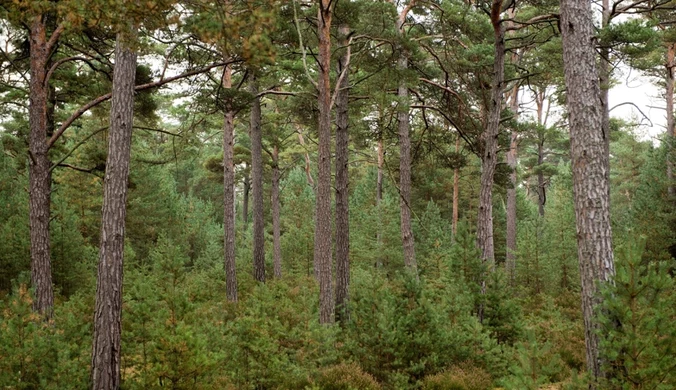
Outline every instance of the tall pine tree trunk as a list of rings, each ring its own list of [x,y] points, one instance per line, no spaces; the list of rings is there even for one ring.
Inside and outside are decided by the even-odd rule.
[[[673,201],[676,195],[676,191],[674,185],[673,161],[674,135],[675,122],[674,115],[674,89],[675,85],[674,74],[674,70],[676,67],[676,43],[670,43],[667,48],[666,77],[665,76],[666,88],[666,99],[667,121],[666,135],[667,155],[667,174],[668,192],[670,200]]]
[[[502,105],[502,93],[504,86],[504,61],[505,53],[504,28],[501,23],[500,12],[502,5],[502,0],[494,0],[491,15],[491,20],[494,29],[495,53],[490,104],[488,108],[488,118],[486,128],[482,135],[483,141],[482,166],[480,185],[479,209],[477,223],[477,246],[481,251],[482,261],[486,263],[492,268],[494,261],[494,239],[493,234],[492,189],[497,160],[497,143]]]
[[[272,214],[273,236],[273,259],[274,277],[280,279],[282,276],[282,265],[281,242],[280,211],[280,205],[279,188],[280,182],[279,159],[279,150],[277,145],[274,145],[272,153],[272,175],[271,192]]]
[[[610,183],[610,171],[609,167],[610,155],[610,138],[609,95],[611,71],[610,54],[610,48],[607,46],[600,46],[600,52],[599,69],[600,97],[602,109],[602,128],[604,143],[604,147],[603,164],[605,164],[606,180]],[[611,14],[610,0],[602,0],[602,13],[601,28],[609,27]],[[610,188],[608,185],[608,197],[610,197]]]
[[[452,207],[452,237],[454,242],[457,232],[458,219],[459,193],[459,168],[456,166],[454,169],[453,184]],[[460,150],[460,135],[458,134],[456,139],[455,150],[456,154],[458,154]]]
[[[261,106],[259,97],[255,97],[252,102],[250,121],[251,154],[252,164],[251,174],[252,178],[253,200],[253,257],[254,279],[260,282],[265,282],[265,249],[264,226],[263,201],[263,179],[262,144],[261,121]],[[257,83],[253,75],[250,81],[250,92],[255,96],[258,94],[258,90]]]
[[[122,290],[126,205],[133,120],[135,74],[137,57],[133,47],[136,34],[134,30],[128,34],[118,33],[115,51],[115,60],[108,146],[105,175],[99,260],[97,282],[91,374],[93,389],[120,389],[121,331]]]
[[[319,115],[318,128],[318,171],[315,222],[314,255],[314,261],[318,274],[320,289],[320,323],[326,324],[334,322],[334,306],[332,268],[331,200],[331,102],[330,75],[331,49],[331,37],[330,33],[332,17],[332,0],[319,0],[318,19],[319,57],[318,98]]]
[[[599,338],[596,308],[601,302],[598,289],[599,283],[609,281],[614,275],[608,175],[605,157],[607,136],[603,128],[603,112],[605,108],[598,105],[601,95],[598,79],[591,5],[591,1],[561,0],[561,29],[563,41],[563,57],[570,131],[574,198],[577,228],[578,252],[581,280],[582,308],[585,326],[586,357],[588,369],[593,378],[605,377],[599,352]]]
[[[397,98],[399,102],[399,106],[397,114],[399,143],[400,149],[400,205],[401,233],[405,266],[417,278],[418,276],[413,233],[411,219],[411,158],[410,123],[409,102],[408,87],[403,77],[398,86]],[[400,48],[401,52],[398,61],[398,68],[400,72],[405,72],[408,68],[408,55],[404,48]],[[402,37],[404,33],[404,25],[407,13],[410,8],[406,8],[399,16],[397,23],[397,30]]]
[[[514,282],[516,266],[517,236],[517,209],[516,205],[517,167],[517,132],[512,130],[510,134],[510,146],[506,156],[506,161],[511,171],[509,176],[510,186],[507,190],[506,225],[506,262],[505,266],[509,277],[510,283]],[[519,86],[515,85],[512,91],[510,105],[515,121],[518,119],[519,102],[519,98],[518,94]]]
[[[46,84],[47,67],[53,45],[47,40],[46,21],[44,16],[40,15],[36,17],[30,27],[30,69],[29,122],[30,126],[29,147],[29,211],[30,233],[31,280],[35,293],[33,304],[33,309],[47,318],[51,317],[54,299],[51,268],[49,223],[50,215],[51,179],[47,140],[48,112],[48,102],[49,88]]]
[[[383,198],[383,185],[384,151],[383,137],[381,130],[377,143],[377,171],[376,194],[376,208],[379,208]],[[376,239],[378,251],[376,262],[376,267],[383,267],[383,257],[380,255],[382,246],[382,225],[380,222],[377,227]]]
[[[537,174],[538,210],[540,217],[544,217],[545,212],[546,194],[544,175],[542,168],[544,161],[544,148],[545,138],[544,127],[546,122],[543,118],[545,97],[546,87],[541,90],[536,91],[537,120],[540,127],[538,131],[537,150],[537,167],[539,168]]]
[[[249,206],[249,202],[251,187],[250,173],[246,173],[244,177],[243,190],[242,212],[243,230],[246,231],[248,227]],[[249,167],[249,164],[245,162],[245,171],[247,171]]]
[[[223,143],[224,157],[224,263],[226,279],[226,296],[228,301],[235,303],[238,299],[235,251],[235,189],[234,156],[234,110],[232,101],[230,97],[226,97],[225,103]],[[226,89],[232,88],[232,64],[225,65],[222,81],[222,86]]]
[[[348,304],[349,298],[350,267],[349,254],[349,200],[348,193],[349,187],[348,170],[349,116],[348,112],[349,84],[349,62],[350,50],[348,38],[350,31],[347,25],[339,26],[340,44],[345,50],[338,60],[338,75],[340,82],[336,98],[336,193],[335,197],[336,209],[336,231],[335,235],[336,245],[336,321],[343,321],[349,318]]]

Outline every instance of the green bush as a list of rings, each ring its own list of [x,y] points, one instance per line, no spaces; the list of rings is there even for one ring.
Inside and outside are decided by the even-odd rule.
[[[321,370],[314,385],[322,390],[380,390],[381,387],[375,379],[369,374],[364,372],[359,365],[352,363],[341,363]]]
[[[491,375],[481,368],[470,366],[456,366],[445,371],[425,378],[422,386],[422,390],[484,390],[492,388],[492,380]]]

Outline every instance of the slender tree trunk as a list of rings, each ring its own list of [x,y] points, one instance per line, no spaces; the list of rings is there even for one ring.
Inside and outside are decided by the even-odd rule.
[[[249,203],[249,196],[251,189],[250,172],[244,176],[243,202],[242,217],[243,224],[243,228],[245,231],[248,227]],[[245,163],[245,171],[248,167],[248,163]]]
[[[250,131],[251,147],[252,167],[251,171],[253,191],[253,258],[254,278],[259,282],[265,282],[265,249],[264,226],[263,201],[263,179],[262,144],[261,121],[261,112],[260,97],[255,97],[252,103],[250,122]],[[254,96],[258,94],[258,90],[257,83],[253,75],[250,82],[250,91]]]
[[[349,64],[350,50],[348,38],[350,31],[349,26],[341,25],[338,30],[340,37],[340,45],[346,48],[338,61],[338,77],[342,77],[336,99],[336,177],[335,181],[336,193],[335,197],[336,209],[336,231],[335,236],[336,244],[336,320],[340,322],[349,319],[349,310],[348,306],[349,298],[350,267],[349,254],[349,201],[348,192],[349,188],[348,167],[349,157],[348,153],[349,133],[349,115],[348,111],[349,85]]]
[[[544,217],[545,212],[546,194],[544,175],[542,168],[544,161],[544,151],[545,135],[544,131],[545,121],[543,117],[545,94],[545,89],[536,92],[536,98],[537,116],[538,124],[542,127],[538,130],[537,157],[537,168],[538,166],[537,181],[538,209],[540,217]]]
[[[311,174],[311,162],[309,154],[306,150],[304,154],[305,162],[305,168],[306,176],[308,184],[316,194],[315,182],[314,181]],[[297,126],[297,132],[299,143],[304,150],[305,148],[305,143],[304,138],[302,132],[302,128],[299,126]]]
[[[399,83],[397,96],[399,103],[397,116],[400,153],[400,206],[401,232],[405,265],[408,270],[418,279],[417,264],[415,254],[415,246],[411,220],[411,161],[410,120],[408,87],[403,79]],[[408,68],[408,55],[402,47],[398,63],[399,72],[405,72]],[[404,34],[404,26],[406,13],[402,12],[399,16],[397,23],[397,28],[400,35]]]
[[[383,185],[384,151],[383,137],[381,131],[377,143],[377,172],[376,195],[376,208],[379,208],[383,198]],[[377,243],[378,253],[376,261],[376,267],[383,267],[383,260],[380,254],[382,246],[382,224],[379,223],[377,227],[376,241]]]
[[[318,19],[319,59],[318,93],[319,120],[318,127],[318,170],[315,223],[314,262],[318,271],[320,290],[320,323],[326,324],[334,322],[334,303],[332,280],[332,245],[331,222],[331,94],[330,81],[331,41],[330,33],[332,17],[332,0],[319,0]]]
[[[504,87],[504,61],[505,53],[504,28],[501,23],[500,10],[503,0],[494,0],[492,8],[491,20],[494,28],[495,48],[495,55],[490,105],[488,109],[488,118],[486,128],[482,136],[484,143],[482,158],[482,169],[480,183],[479,209],[477,223],[477,246],[482,252],[482,261],[486,263],[492,268],[494,261],[494,247],[492,201],[492,189],[497,160],[497,142],[502,104],[502,91]]]
[[[458,219],[459,193],[459,168],[455,166],[454,171],[453,182],[452,215],[452,237],[454,242],[457,232]],[[460,150],[460,135],[458,134],[456,140],[455,149],[456,155]]]
[[[506,268],[510,283],[514,282],[516,266],[517,236],[517,209],[516,205],[517,167],[517,131],[511,131],[510,138],[510,147],[506,155],[506,161],[511,171],[509,176],[510,186],[507,190],[506,230]],[[519,115],[518,109],[519,109],[518,85],[515,85],[512,91],[510,105],[515,120],[517,120]]]
[[[667,121],[666,139],[667,149],[667,173],[668,193],[670,200],[674,200],[676,193],[674,185],[673,163],[674,131],[675,126],[674,113],[674,89],[675,85],[674,74],[674,69],[676,66],[676,43],[670,43],[667,49],[666,76],[666,99]]]
[[[282,276],[282,258],[281,249],[280,206],[279,187],[280,183],[279,160],[279,148],[275,145],[272,152],[272,178],[271,193],[272,213],[273,235],[273,257],[274,277],[280,279]]]
[[[226,278],[226,297],[229,302],[237,302],[238,297],[235,250],[235,237],[236,233],[235,226],[235,183],[234,160],[234,110],[232,104],[231,98],[227,97],[225,101],[223,147],[224,153],[224,265]],[[222,81],[222,86],[226,89],[232,88],[232,64],[225,65]]]
[[[591,1],[561,0],[561,29],[563,41],[563,57],[570,131],[574,197],[582,294],[582,308],[584,319],[587,362],[588,369],[593,378],[605,377],[599,352],[599,336],[595,309],[601,302],[598,289],[598,284],[612,279],[614,272],[607,165],[605,160],[606,142],[603,126],[603,108],[597,104],[601,98],[594,45]]]
[[[51,268],[49,223],[50,219],[51,178],[50,167],[51,163],[48,156],[47,134],[48,118],[48,103],[49,87],[45,83],[51,48],[46,33],[46,22],[44,16],[37,16],[30,27],[30,69],[29,122],[30,126],[29,147],[30,162],[29,169],[29,212],[30,230],[31,280],[35,295],[32,308],[47,318],[51,317],[54,299]]]
[[[120,389],[121,323],[124,247],[126,206],[133,118],[135,77],[137,56],[132,46],[136,36],[135,30],[127,34],[118,33],[115,51],[115,60],[108,146],[108,154],[106,163],[99,258],[94,325],[94,337],[92,351],[92,388],[96,390],[107,389]]]

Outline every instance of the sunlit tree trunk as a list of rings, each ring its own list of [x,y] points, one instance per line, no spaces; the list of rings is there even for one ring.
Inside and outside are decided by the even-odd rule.
[[[330,75],[331,49],[331,37],[330,33],[332,17],[332,0],[319,0],[318,18],[319,58],[318,95],[319,118],[318,129],[319,138],[318,143],[318,169],[314,250],[314,262],[317,269],[320,288],[320,323],[325,324],[334,322],[334,305],[332,271],[331,196],[331,102]]]
[[[134,105],[134,91],[137,55],[133,47],[136,37],[135,31],[127,34],[118,33],[116,46],[108,147],[104,185],[100,247],[98,270],[91,373],[92,383],[95,390],[120,388],[121,335],[122,290],[126,207]]]
[[[261,106],[259,97],[255,97],[252,101],[250,121],[251,157],[252,162],[251,171],[253,195],[253,257],[254,279],[260,282],[265,282],[265,240],[264,236],[263,187],[262,136],[261,129]],[[258,90],[257,83],[253,75],[250,81],[250,92],[255,96],[258,94]]]
[[[561,0],[561,29],[563,41],[563,57],[570,130],[574,199],[577,229],[578,252],[581,280],[582,308],[585,326],[586,357],[588,369],[593,378],[605,377],[599,352],[599,339],[596,309],[601,302],[598,289],[599,283],[610,281],[614,274],[608,174],[605,160],[607,135],[603,128],[604,107],[597,104],[601,99],[594,42],[591,1]]]

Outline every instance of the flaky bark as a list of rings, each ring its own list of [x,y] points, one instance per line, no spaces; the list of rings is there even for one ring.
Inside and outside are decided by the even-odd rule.
[[[411,161],[410,120],[408,87],[404,79],[399,83],[397,95],[399,102],[399,106],[397,114],[400,155],[400,175],[399,179],[400,195],[400,205],[401,233],[405,266],[417,278],[418,276],[413,233],[411,219]],[[404,35],[404,26],[407,13],[415,2],[413,0],[405,10],[401,12],[397,21],[397,29],[400,35]],[[400,48],[401,52],[398,61],[398,68],[402,73],[408,69],[408,54],[404,48]]]
[[[235,199],[234,145],[234,111],[233,104],[230,97],[226,97],[225,102],[223,145],[224,157],[224,264],[226,279],[226,296],[228,301],[233,302],[237,302],[238,298],[235,251],[235,209],[234,205]],[[225,67],[222,80],[222,86],[226,89],[232,88],[232,64]]]
[[[603,127],[603,109],[598,103],[601,98],[594,46],[594,36],[591,5],[591,1],[561,0],[561,29],[563,41],[563,57],[570,130],[574,199],[577,229],[578,253],[581,279],[582,309],[584,318],[587,367],[593,378],[605,377],[599,352],[598,324],[595,309],[601,302],[598,287],[599,283],[611,280],[614,272],[607,165],[604,161],[606,138]]]
[[[54,298],[52,281],[49,231],[51,186],[50,161],[48,157],[47,132],[48,120],[48,102],[49,88],[46,82],[47,67],[53,44],[47,40],[46,23],[44,16],[37,16],[30,27],[30,75],[29,120],[30,129],[29,142],[29,211],[30,233],[31,275],[31,280],[34,291],[33,309],[47,318],[51,317]]]
[[[343,321],[349,318],[348,302],[349,298],[350,267],[349,254],[349,203],[348,192],[349,188],[348,171],[349,115],[348,111],[349,85],[349,72],[348,68],[350,52],[349,43],[347,37],[350,31],[349,26],[343,25],[339,27],[340,45],[347,48],[339,58],[337,71],[340,81],[336,98],[336,177],[335,181],[336,193],[335,197],[336,209],[336,231],[335,235],[336,269],[336,321]]]
[[[263,201],[263,179],[262,144],[261,121],[261,110],[260,97],[257,97],[258,91],[257,83],[253,75],[250,82],[250,91],[255,97],[252,102],[250,121],[250,129],[251,149],[252,167],[251,171],[253,195],[253,269],[254,279],[260,282],[265,282],[265,249],[264,226]]]
[[[271,192],[272,214],[273,236],[273,259],[274,277],[278,279],[282,277],[282,261],[281,244],[280,205],[279,188],[280,182],[279,159],[279,148],[275,145],[272,152],[272,177]]]
[[[314,261],[318,274],[320,289],[320,323],[325,324],[334,322],[334,305],[332,279],[331,191],[331,96],[330,80],[331,40],[330,32],[332,19],[331,0],[319,0],[318,19],[319,57],[318,96],[319,117],[318,128],[318,169],[315,223],[314,254]]]
[[[116,46],[108,148],[104,186],[101,235],[97,283],[91,374],[93,389],[120,389],[121,333],[122,290],[126,205],[133,120],[135,74],[137,55],[132,47],[136,32],[129,34],[118,33]]]

